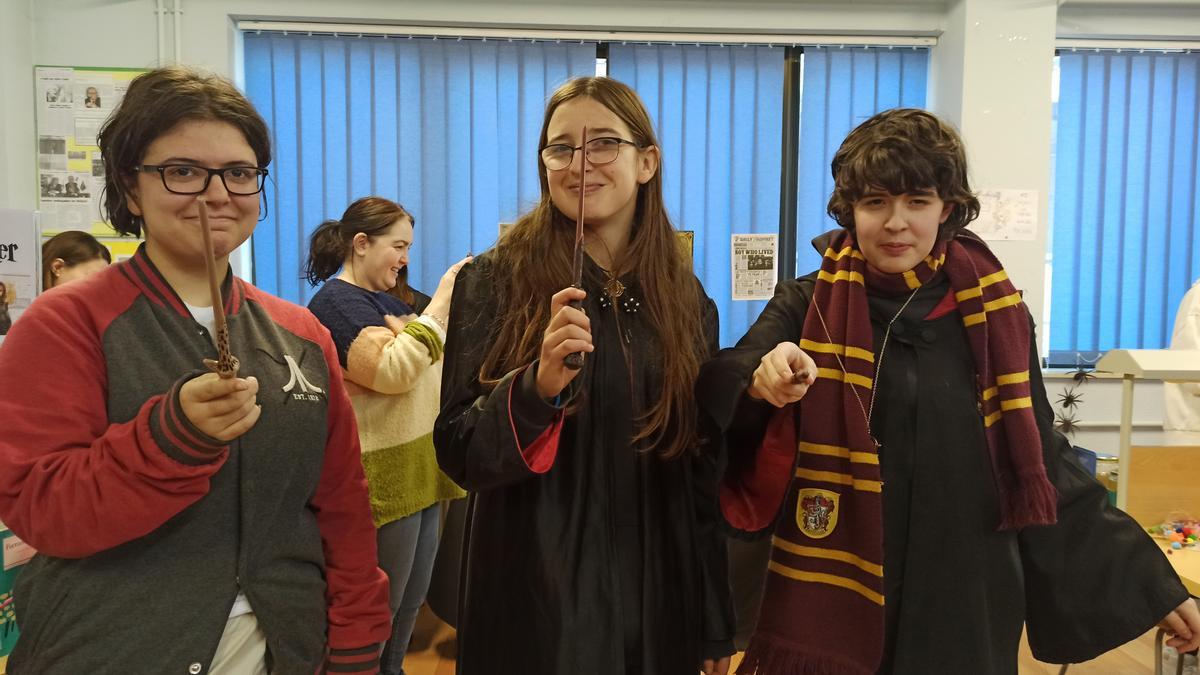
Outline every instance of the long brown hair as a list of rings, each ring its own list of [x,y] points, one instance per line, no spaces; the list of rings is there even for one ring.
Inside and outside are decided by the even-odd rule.
[[[693,389],[701,362],[707,357],[700,319],[700,288],[676,241],[676,232],[667,215],[662,196],[661,165],[650,180],[639,187],[629,246],[622,260],[614,262],[613,275],[633,272],[640,286],[649,323],[658,338],[662,369],[661,396],[636,422],[635,444],[658,448],[661,457],[671,460],[697,447],[697,412]],[[498,334],[483,362],[479,378],[486,383],[495,383],[503,374],[537,358],[544,331],[549,321],[549,298],[570,283],[575,224],[551,202],[546,168],[538,161],[541,196],[537,205],[518,220],[493,249],[497,268],[504,271],[500,294],[503,304]],[[626,124],[640,149],[658,145],[649,116],[637,93],[621,82],[603,77],[581,77],[565,83],[549,98],[539,139],[539,150],[546,145],[548,124],[559,106],[576,98],[589,97],[608,108]]]

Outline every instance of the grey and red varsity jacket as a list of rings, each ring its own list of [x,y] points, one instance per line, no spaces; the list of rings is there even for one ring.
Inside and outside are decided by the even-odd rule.
[[[65,674],[92,673],[207,673],[239,587],[247,595],[267,640],[272,673],[311,675],[323,667],[335,672],[377,672],[377,647],[390,633],[386,578],[377,565],[376,547],[355,422],[330,334],[307,310],[276,298],[229,274],[222,286],[233,354],[241,360],[240,376],[258,378],[261,417],[251,430],[228,445],[204,435],[184,417],[177,397],[181,384],[199,374],[203,358],[216,358],[213,343],[141,249],[134,257],[86,280],[52,290],[33,303],[0,346],[0,519],[40,552],[18,578],[14,601],[22,634],[8,664],[9,673]]]

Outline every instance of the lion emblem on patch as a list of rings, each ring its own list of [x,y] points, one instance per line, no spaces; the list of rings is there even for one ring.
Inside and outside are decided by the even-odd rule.
[[[818,539],[826,537],[832,533],[836,526],[839,513],[838,505],[840,494],[831,491],[813,488],[803,488],[799,492],[796,518],[798,526],[802,533],[811,538]]]

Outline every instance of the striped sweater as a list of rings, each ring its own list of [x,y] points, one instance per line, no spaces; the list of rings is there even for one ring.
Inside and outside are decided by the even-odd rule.
[[[415,316],[407,305],[389,294],[372,292],[339,279],[331,279],[314,295],[308,307],[332,333],[358,423],[364,470],[368,480],[372,513],[377,527],[419,511],[440,500],[462,498],[465,493],[439,470],[432,441],[432,430],[439,410],[444,330],[429,318]]]

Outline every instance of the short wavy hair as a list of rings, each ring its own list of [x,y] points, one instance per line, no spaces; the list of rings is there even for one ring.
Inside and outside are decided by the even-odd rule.
[[[150,71],[133,79],[122,101],[99,130],[98,141],[105,167],[105,181],[102,202],[105,215],[115,230],[122,234],[141,236],[143,222],[128,209],[127,197],[135,177],[134,167],[140,165],[150,144],[183,121],[224,121],[239,129],[255,154],[258,167],[265,168],[271,161],[270,135],[265,121],[245,96],[228,79],[182,66],[169,66]]]
[[[881,188],[894,196],[934,189],[940,199],[953,206],[951,213],[939,228],[939,239],[948,240],[979,216],[980,204],[969,185],[964,145],[960,136],[950,125],[927,111],[910,108],[896,108],[876,114],[853,130],[843,142],[832,160],[831,169],[835,185],[826,210],[843,228],[854,231],[854,203],[870,192]]]

